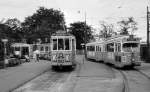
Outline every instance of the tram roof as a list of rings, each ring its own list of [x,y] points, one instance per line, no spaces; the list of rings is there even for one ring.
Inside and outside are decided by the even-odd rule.
[[[86,46],[91,45],[103,43],[105,41],[97,41],[95,42],[91,42],[86,44]]]
[[[120,40],[123,40],[124,38],[131,39],[131,40],[136,39],[140,40],[141,38],[135,36],[137,35],[115,35],[117,36],[113,36],[109,38],[105,39],[105,41]]]
[[[12,47],[29,47],[31,45],[24,43],[16,43],[12,44]]]

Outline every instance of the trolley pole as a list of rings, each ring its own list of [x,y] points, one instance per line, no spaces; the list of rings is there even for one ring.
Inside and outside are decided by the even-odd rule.
[[[149,33],[150,33],[149,29],[150,23],[149,25],[150,13],[147,5],[147,50],[148,48],[147,53],[147,57],[146,61],[148,62],[150,62],[149,60],[150,60],[149,54],[150,56],[150,50],[149,37]]]

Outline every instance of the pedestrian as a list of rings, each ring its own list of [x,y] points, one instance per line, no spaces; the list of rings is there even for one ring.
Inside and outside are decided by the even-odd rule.
[[[36,53],[33,53],[33,58],[36,63]]]
[[[30,59],[28,55],[25,55],[25,60],[26,62],[30,62]]]
[[[36,57],[38,63],[39,61],[39,54],[37,52]]]
[[[35,62],[39,62],[39,54],[40,54],[39,50],[35,50],[33,54],[33,59],[34,57]]]

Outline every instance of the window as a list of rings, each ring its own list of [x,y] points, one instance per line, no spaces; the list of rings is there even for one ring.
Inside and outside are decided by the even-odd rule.
[[[95,47],[93,46],[87,46],[87,50],[90,51],[95,51]]]
[[[20,51],[20,47],[15,47],[15,51]]]
[[[57,39],[53,39],[53,50],[57,50]]]
[[[44,51],[44,47],[42,46],[41,45],[40,51]]]
[[[58,50],[64,50],[64,40],[62,39],[58,39]]]
[[[121,52],[121,43],[118,43],[118,52]]]
[[[70,45],[69,47],[70,42],[69,44],[69,38],[66,38],[65,41],[65,50],[70,50]]]
[[[123,48],[136,47],[138,47],[138,43],[124,43],[123,46]]]
[[[96,46],[96,51],[98,51],[98,46]]]
[[[114,43],[111,43],[107,44],[107,51],[110,52],[114,52]]]
[[[101,53],[101,46],[99,46],[99,50]]]
[[[46,46],[45,49],[45,51],[48,51],[48,46]]]
[[[121,50],[121,43],[115,43],[115,50],[116,52],[120,52]]]

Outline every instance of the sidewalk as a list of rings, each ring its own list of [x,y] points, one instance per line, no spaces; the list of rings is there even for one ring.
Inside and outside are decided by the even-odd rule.
[[[5,69],[0,69],[0,92],[9,92],[13,89],[19,86],[25,84],[23,83],[27,82],[32,79],[39,75],[48,70],[50,70],[51,66],[49,61],[41,60],[39,61],[41,62],[33,62],[33,61],[28,63],[24,63],[18,66],[13,67],[9,67]]]

